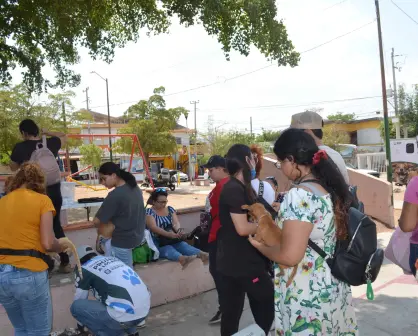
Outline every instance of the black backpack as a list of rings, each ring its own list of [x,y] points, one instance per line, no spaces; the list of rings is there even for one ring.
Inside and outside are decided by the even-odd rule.
[[[354,207],[349,208],[348,217],[348,240],[337,240],[337,244],[333,255],[329,256],[315,243],[309,238],[308,245],[320,255],[328,264],[334,277],[352,286],[357,286],[365,284],[369,285],[374,282],[378,275],[384,258],[384,251],[378,247],[376,225],[372,219]],[[373,300],[373,294],[370,286],[368,289],[368,298]],[[313,183],[320,184],[318,180],[309,180],[302,183]],[[361,202],[356,203],[361,207]],[[312,188],[315,195],[315,188]]]
[[[265,208],[271,215],[274,220],[277,218],[278,214],[278,212],[263,198],[264,190],[264,185],[263,181],[260,180],[259,183],[259,187],[257,201],[262,204]]]

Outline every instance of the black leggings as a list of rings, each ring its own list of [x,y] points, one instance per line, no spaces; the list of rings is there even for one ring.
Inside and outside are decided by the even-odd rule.
[[[47,195],[51,200],[55,209],[56,213],[53,220],[53,228],[55,236],[57,239],[65,237],[63,229],[60,222],[60,213],[62,205],[61,185],[58,183],[47,187]],[[68,254],[64,253],[60,253],[59,256],[60,256],[61,264],[64,265],[69,264],[69,258]]]
[[[218,242],[214,241],[208,244],[209,256],[209,271],[211,274],[213,278],[218,295],[218,299],[219,309],[222,312],[221,304],[222,300],[221,296],[222,290],[223,281],[222,280],[222,275],[217,269],[216,257],[217,255],[217,243]]]
[[[274,306],[274,288],[272,279],[267,272],[255,277],[231,277],[223,275],[222,296],[221,336],[230,336],[238,332],[240,320],[244,306],[245,294],[248,296],[250,307],[254,317],[256,324],[268,334],[271,328],[274,318],[275,311]]]

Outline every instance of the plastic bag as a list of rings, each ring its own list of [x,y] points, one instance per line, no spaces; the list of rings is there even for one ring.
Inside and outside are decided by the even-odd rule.
[[[412,235],[412,232],[403,232],[398,226],[395,231],[392,235],[388,245],[385,251],[385,257],[391,261],[395,264],[402,268],[405,274],[412,274],[410,267],[409,261],[410,251],[410,239]]]

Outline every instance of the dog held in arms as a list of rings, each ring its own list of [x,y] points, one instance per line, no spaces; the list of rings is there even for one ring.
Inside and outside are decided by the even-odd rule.
[[[255,203],[251,205],[243,205],[241,208],[248,211],[249,215],[258,222],[258,225],[254,239],[259,242],[260,242],[269,247],[280,245],[281,241],[281,237],[282,231],[276,224],[273,219],[271,215],[265,208],[263,204],[259,203]],[[289,278],[286,284],[286,287],[289,287],[293,280],[295,276],[297,271],[298,265],[295,265]],[[280,270],[279,276],[283,276],[284,274],[283,270],[290,267],[279,264]]]

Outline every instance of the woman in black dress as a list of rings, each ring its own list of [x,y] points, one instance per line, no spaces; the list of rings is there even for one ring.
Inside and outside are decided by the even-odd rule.
[[[255,174],[255,165],[249,146],[238,144],[231,147],[226,155],[227,169],[230,175],[230,180],[225,184],[221,193],[219,204],[219,215],[221,226],[218,233],[217,266],[218,270],[222,275],[225,306],[222,311],[221,330],[221,336],[230,336],[238,331],[240,318],[244,307],[245,294],[247,294],[252,312],[256,323],[268,334],[274,320],[274,291],[273,284],[268,272],[269,260],[259,253],[248,241],[248,236],[255,234],[257,224],[248,222],[247,212],[241,209],[242,205],[256,203],[256,196],[250,183]]]

